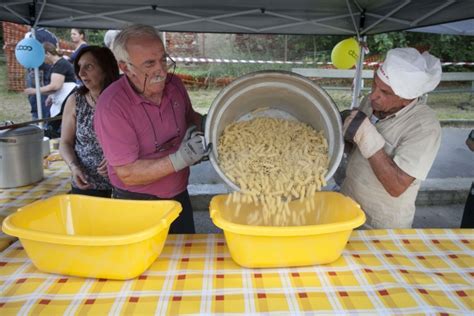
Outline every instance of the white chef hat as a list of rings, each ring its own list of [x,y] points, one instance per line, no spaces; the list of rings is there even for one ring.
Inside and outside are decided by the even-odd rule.
[[[442,72],[440,60],[427,52],[420,54],[415,48],[396,48],[390,50],[382,66],[377,71],[377,75],[385,84],[389,85],[397,96],[406,99],[413,99],[431,91],[434,90],[440,81]]]

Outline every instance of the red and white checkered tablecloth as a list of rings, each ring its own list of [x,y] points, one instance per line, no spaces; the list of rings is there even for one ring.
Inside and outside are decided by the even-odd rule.
[[[42,273],[34,267],[18,241],[0,254],[0,315],[47,315],[64,314],[69,315],[138,314],[176,315],[183,314],[206,315],[267,315],[271,313],[283,315],[345,314],[456,315],[472,315],[474,308],[474,230],[446,229],[366,230],[354,231],[340,259],[330,264],[295,268],[252,269],[242,268],[235,264],[229,254],[223,235],[169,235],[165,246],[160,256],[149,269],[136,279],[121,281],[98,279],[87,279]],[[311,245],[302,245],[302,251],[311,251]]]

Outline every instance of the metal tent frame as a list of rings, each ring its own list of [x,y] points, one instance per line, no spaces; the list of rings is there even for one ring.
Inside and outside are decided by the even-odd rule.
[[[296,0],[289,1],[285,0],[222,0],[217,2],[213,0],[74,0],[3,0],[0,6],[0,20],[32,25],[34,21],[38,26],[116,29],[137,21],[154,26],[162,31],[176,32],[246,33],[351,35],[365,35],[404,30],[474,18],[474,2],[470,0]],[[363,26],[354,24],[352,20],[364,20]],[[41,16],[37,15],[40,7],[42,11]]]

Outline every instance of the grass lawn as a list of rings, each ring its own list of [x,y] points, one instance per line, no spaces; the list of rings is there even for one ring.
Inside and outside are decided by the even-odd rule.
[[[428,102],[431,107],[435,110],[440,120],[451,119],[467,119],[474,120],[474,97],[467,93],[439,93],[429,95]],[[31,120],[30,107],[26,95],[21,93],[11,92],[7,91],[7,75],[5,62],[0,61],[0,123],[9,120],[16,122],[21,122]],[[190,88],[188,91],[194,107],[198,112],[203,113],[207,112],[214,99],[221,90],[221,88],[212,88],[202,89]],[[349,107],[351,100],[350,91],[328,90],[328,92],[335,102],[340,110]]]
[[[16,122],[21,122],[31,120],[30,107],[27,96],[21,93],[13,92],[7,90],[8,86],[6,65],[4,61],[0,61],[0,124],[5,121],[10,120]]]

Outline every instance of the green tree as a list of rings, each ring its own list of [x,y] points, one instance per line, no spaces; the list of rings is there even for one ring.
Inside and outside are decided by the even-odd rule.
[[[412,32],[405,31],[403,32],[395,32],[379,34],[368,37],[368,46],[370,51],[370,55],[375,55],[379,54],[383,56],[390,49],[398,47],[413,47],[423,51],[428,51],[442,60],[440,61],[453,62],[460,62],[467,61],[472,62],[474,59],[474,38],[471,36],[466,36],[439,34]],[[472,67],[454,66],[443,68],[447,70],[466,71],[472,71]]]

